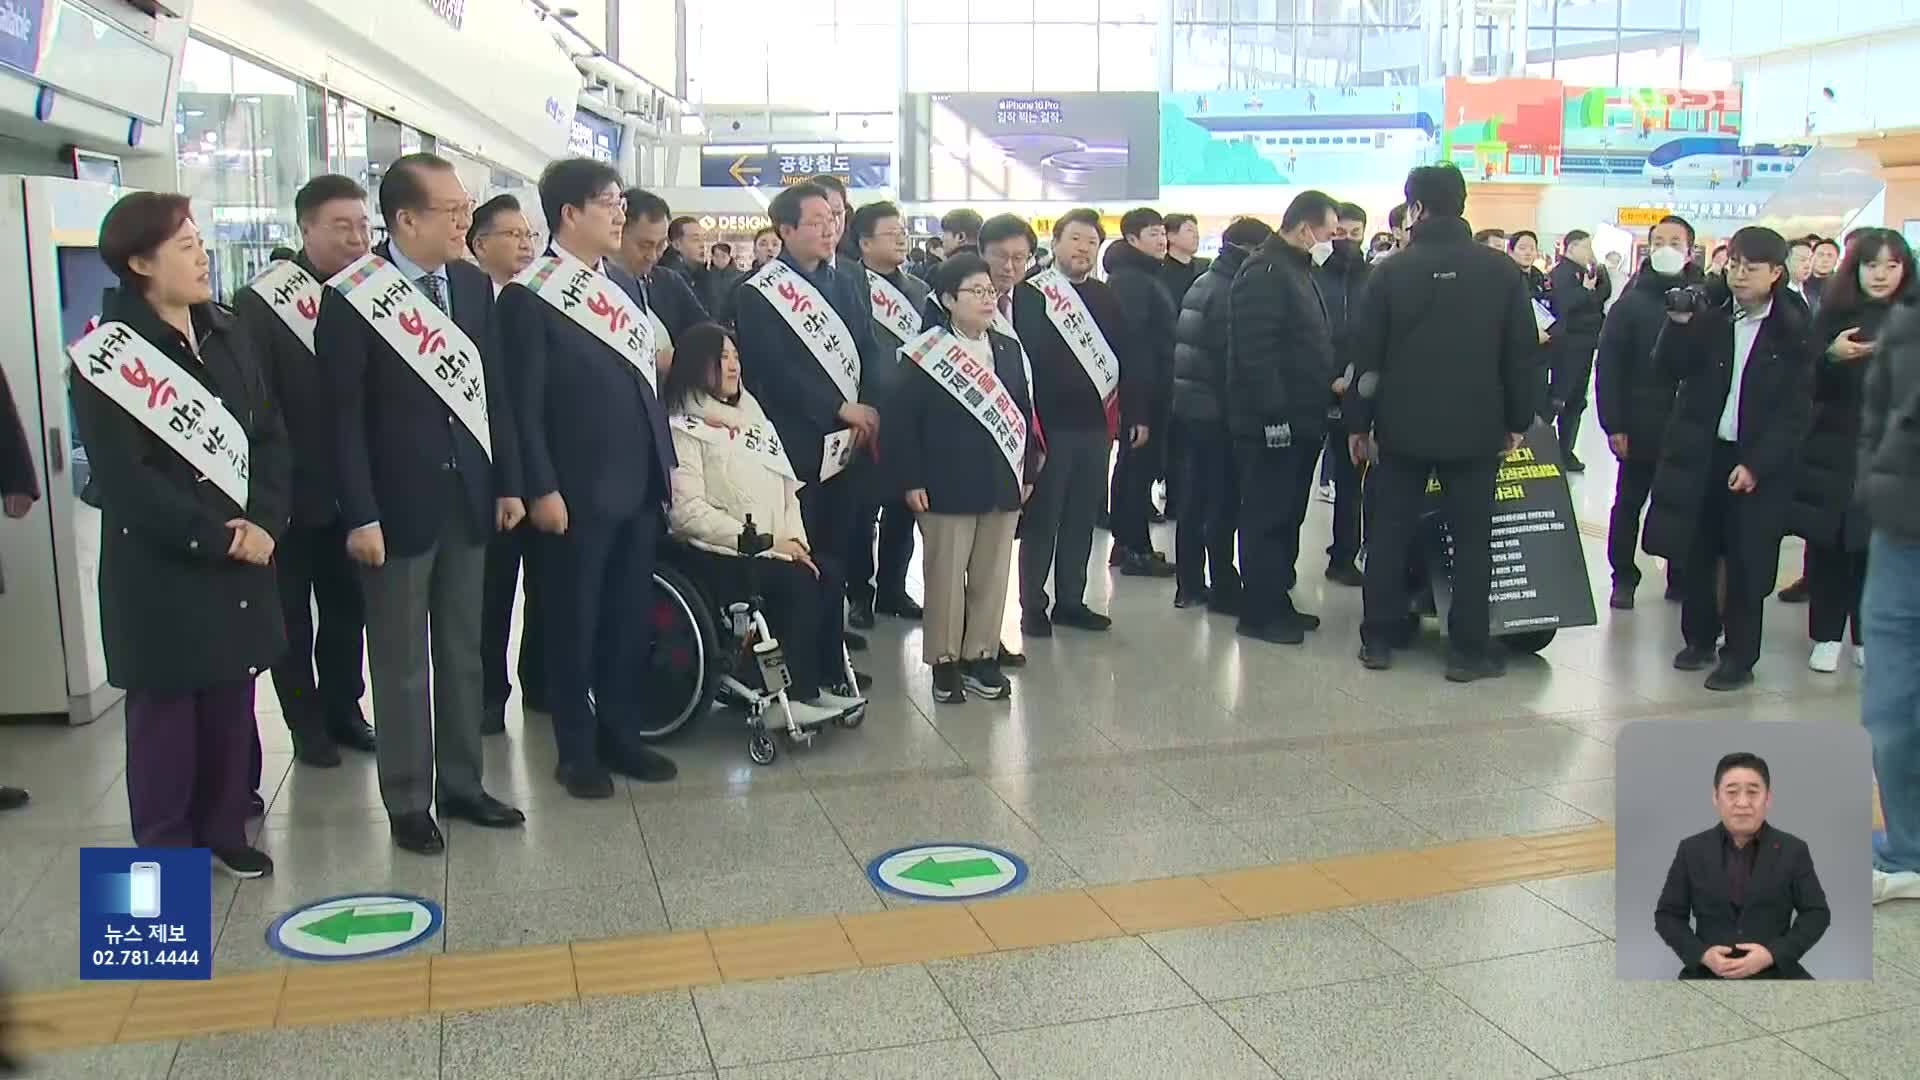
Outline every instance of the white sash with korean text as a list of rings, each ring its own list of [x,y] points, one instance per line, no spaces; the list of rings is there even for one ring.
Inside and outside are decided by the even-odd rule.
[[[77,374],[122,408],[243,510],[247,507],[249,490],[249,440],[245,430],[216,394],[186,372],[168,355],[121,322],[107,322],[92,330],[67,349]]]
[[[534,261],[514,279],[617,353],[639,372],[653,391],[658,394],[654,321],[627,292],[605,274],[564,253],[557,251]]]
[[[340,293],[423,382],[437,395],[492,459],[493,455],[481,352],[447,312],[438,307],[388,261],[370,252],[330,279],[328,285]]]
[[[745,456],[756,464],[788,480],[799,482],[775,430],[769,423],[759,422],[742,430],[710,423],[703,418],[689,413],[679,413],[669,417],[668,424],[671,429],[683,432],[706,444],[724,448],[732,454]]]
[[[270,309],[302,343],[310,355],[314,352],[315,331],[322,293],[322,284],[293,260],[279,260],[256,276],[247,287],[261,297]]]
[[[1046,301],[1046,311],[1052,324],[1078,360],[1111,415],[1116,401],[1120,372],[1119,361],[1076,289],[1056,267],[1047,267],[1025,282],[1040,292]]]
[[[1010,319],[996,304],[992,325],[993,329],[1019,344],[1023,369],[1030,398],[1035,394],[1034,387],[1033,371],[1029,356]]]
[[[1004,385],[989,365],[983,365],[962,341],[945,328],[934,326],[903,348],[902,354],[929,376],[985,428],[1004,458],[1018,487],[1023,481],[1023,465],[1027,435],[1027,423]]]
[[[903,345],[912,341],[922,332],[922,318],[906,295],[886,278],[867,268],[866,273],[874,320],[884,326]]]
[[[848,328],[837,312],[815,286],[784,262],[771,260],[748,279],[748,284],[764,296],[806,347],[837,387],[846,401],[858,401],[861,361]]]

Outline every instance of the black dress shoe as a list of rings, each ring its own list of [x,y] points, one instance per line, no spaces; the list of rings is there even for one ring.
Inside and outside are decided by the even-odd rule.
[[[858,652],[866,651],[869,647],[868,640],[863,635],[847,631],[844,635],[844,644],[849,651]]]
[[[483,792],[476,797],[469,799],[442,796],[438,801],[440,817],[464,821],[483,828],[511,828],[525,823],[525,816],[523,812]]]
[[[1363,643],[1357,657],[1365,669],[1378,671],[1389,670],[1393,665],[1392,647],[1382,643]]]
[[[12,810],[26,806],[30,801],[30,795],[25,789],[8,786],[0,786],[0,811]]]
[[[1177,609],[1183,610],[1207,602],[1209,593],[1203,588],[1189,591],[1184,587],[1177,587],[1173,605]]]
[[[1364,574],[1350,562],[1341,562],[1329,565],[1325,572],[1326,579],[1341,585],[1352,587],[1359,587],[1364,585]]]
[[[1002,644],[998,653],[998,662],[1002,668],[1024,668],[1029,661],[1025,653],[1015,652]]]
[[[1564,470],[1569,473],[1576,474],[1584,473],[1587,470],[1585,464],[1576,456],[1570,452],[1566,456],[1564,464]]]
[[[864,630],[873,629],[876,625],[876,612],[873,604],[865,602],[852,604],[852,609],[848,616],[848,625],[857,629]]]
[[[1321,620],[1319,616],[1294,610],[1283,614],[1280,619],[1298,624],[1303,629],[1309,631],[1317,631],[1321,625]]]
[[[366,753],[374,753],[376,746],[375,730],[367,723],[357,703],[350,708],[328,718],[327,723],[328,734],[338,746]]]
[[[392,819],[390,826],[392,836],[396,846],[406,851],[423,855],[436,855],[444,851],[444,837],[430,814],[422,812],[401,815]]]
[[[615,792],[614,784],[607,770],[596,765],[562,765],[556,768],[556,779],[573,798],[585,800],[598,800],[611,798]]]
[[[1503,677],[1507,669],[1504,655],[1492,645],[1486,652],[1479,654],[1453,654],[1448,657],[1445,673],[1446,680],[1457,683],[1468,683],[1489,678]]]
[[[670,781],[677,776],[677,767],[672,760],[659,753],[638,744],[631,744],[616,753],[606,755],[609,769],[643,783],[660,783]]]
[[[1623,584],[1615,584],[1612,589],[1609,599],[1609,607],[1615,610],[1628,611],[1635,610],[1635,587]]]
[[[1802,577],[1779,591],[1778,596],[1779,600],[1785,603],[1794,604],[1809,602],[1810,586],[1806,577]]]
[[[1674,658],[1673,665],[1675,669],[1683,671],[1699,671],[1714,666],[1718,658],[1718,649],[1713,646],[1695,647],[1690,645],[1681,650]]]
[[[1023,613],[1021,620],[1021,629],[1023,636],[1031,638],[1049,638],[1053,636],[1053,625],[1051,619],[1044,614]]]
[[[1714,691],[1732,691],[1748,686],[1754,682],[1754,675],[1751,667],[1735,667],[1723,661],[1707,678],[1704,683],[1705,688]]]
[[[856,684],[855,689],[859,691],[859,694],[847,696],[861,696],[875,684],[872,675],[855,670],[854,675]]]
[[[338,746],[324,728],[305,729],[297,728],[290,731],[295,760],[301,764],[316,768],[333,768],[341,765],[342,759]]]
[[[924,610],[922,606],[904,593],[879,600],[874,609],[880,614],[911,620],[917,620],[923,618]]]
[[[1110,617],[1093,611],[1085,606],[1063,607],[1056,605],[1052,613],[1052,622],[1056,625],[1097,632],[1105,632],[1111,628],[1112,622]]]
[[[1304,642],[1306,628],[1304,624],[1290,619],[1280,618],[1264,625],[1247,623],[1244,619],[1236,626],[1236,632],[1239,636],[1275,644],[1297,645]]]
[[[504,734],[506,730],[505,716],[506,702],[490,702],[485,705],[481,723],[481,735],[495,735]]]

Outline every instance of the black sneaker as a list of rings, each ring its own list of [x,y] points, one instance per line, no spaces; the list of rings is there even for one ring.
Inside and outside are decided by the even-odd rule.
[[[1208,591],[1204,588],[1189,590],[1185,586],[1177,587],[1173,605],[1177,609],[1183,609],[1206,603],[1210,597]]]
[[[1177,569],[1157,553],[1142,554],[1129,552],[1119,565],[1122,575],[1132,577],[1167,578],[1175,575]]]
[[[1697,647],[1690,645],[1681,650],[1673,659],[1673,666],[1676,670],[1687,671],[1699,671],[1714,666],[1718,658],[1718,649],[1713,646]]]
[[[922,606],[905,593],[900,594],[882,599],[875,604],[874,609],[879,614],[910,620],[920,620],[925,613]]]
[[[1001,700],[1010,696],[1012,687],[1010,683],[993,660],[977,660],[963,664],[961,674],[965,689],[977,697],[988,700]]]
[[[1364,585],[1364,574],[1350,562],[1331,563],[1325,571],[1325,577],[1329,580],[1344,586],[1357,587]]]
[[[876,625],[876,612],[873,604],[866,602],[854,603],[848,617],[848,625],[854,628],[862,630],[873,629]]]
[[[1364,668],[1377,671],[1389,670],[1393,665],[1392,647],[1384,644],[1363,642],[1357,656]]]
[[[933,665],[933,695],[936,702],[948,704],[964,703],[966,699],[963,676],[958,662],[948,661]]]
[[[1064,607],[1056,606],[1052,614],[1052,622],[1057,625],[1097,632],[1107,632],[1112,626],[1111,618],[1093,611],[1085,606]]]
[[[12,810],[24,807],[30,802],[30,795],[25,789],[9,786],[0,786],[0,811]]]
[[[1803,576],[1779,592],[1778,597],[1781,602],[1792,604],[1804,603],[1809,601],[1810,588],[1807,578]]]
[[[1723,660],[1707,678],[1704,683],[1706,689],[1714,691],[1732,691],[1751,685],[1754,681],[1754,675],[1751,668],[1734,667]]]
[[[1630,611],[1635,609],[1635,587],[1630,585],[1617,584],[1613,587],[1609,600],[1609,607],[1615,610]]]
[[[250,880],[270,876],[273,871],[273,863],[270,857],[258,849],[248,846],[213,852],[214,864],[218,870],[237,879]]]
[[[1021,620],[1021,629],[1023,636],[1031,638],[1049,638],[1053,636],[1053,624],[1051,620],[1046,614],[1032,613],[1023,613]]]
[[[1458,683],[1468,683],[1484,679],[1502,677],[1506,672],[1505,656],[1491,646],[1487,651],[1479,654],[1449,654],[1444,678],[1448,681]]]

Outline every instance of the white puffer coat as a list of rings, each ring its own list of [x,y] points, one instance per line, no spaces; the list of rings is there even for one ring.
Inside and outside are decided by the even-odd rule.
[[[678,462],[672,474],[672,502],[669,521],[671,536],[693,546],[723,554],[738,554],[738,540],[749,514],[757,531],[780,540],[795,539],[805,544],[807,539],[797,494],[801,484],[760,464],[752,454],[732,451],[724,445],[706,442],[677,429],[671,431]],[[759,424],[773,430],[758,402],[743,388],[737,404],[730,406],[705,393],[694,395],[685,411],[715,426],[743,430]]]

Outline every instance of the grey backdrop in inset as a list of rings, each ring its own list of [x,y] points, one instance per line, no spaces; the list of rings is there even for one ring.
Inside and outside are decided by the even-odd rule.
[[[1806,842],[1831,911],[1830,928],[1801,961],[1817,979],[1864,979],[1872,977],[1871,836],[1871,759],[1866,731],[1857,724],[1826,717],[1799,722],[1703,721],[1643,721],[1626,726],[1616,743],[1616,974],[1623,979],[1675,979],[1683,964],[1655,931],[1654,911],[1679,842],[1720,822],[1712,801],[1714,767],[1723,755],[1741,750],[1757,754],[1769,764],[1773,799],[1767,822]]]
[[[1019,94],[955,93],[906,95],[901,112],[901,194],[906,200],[939,202],[1151,200],[1159,195],[1159,104],[1155,93],[1103,93]]]

